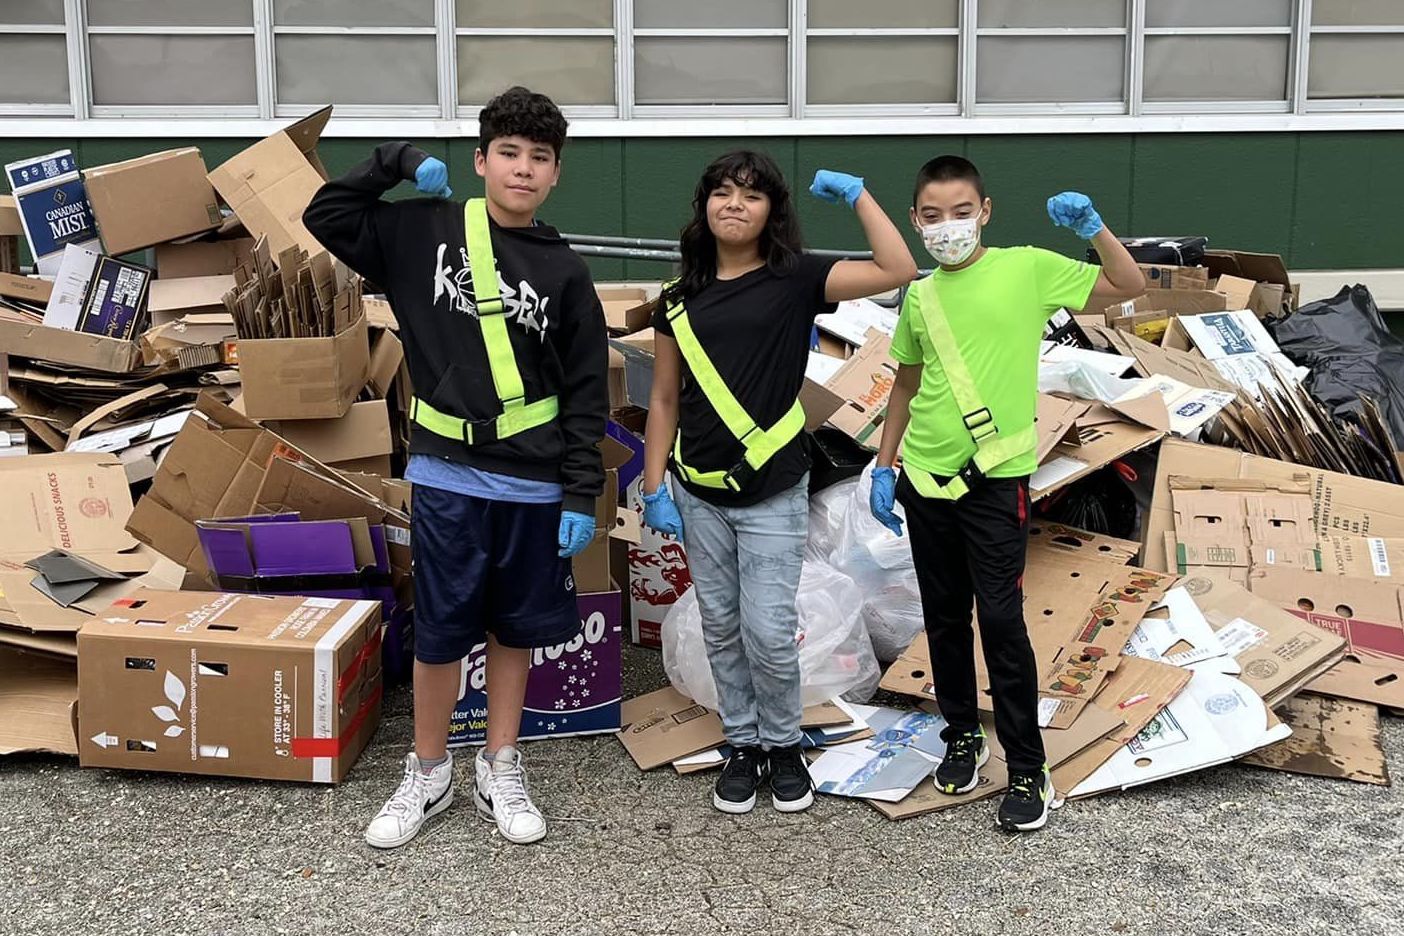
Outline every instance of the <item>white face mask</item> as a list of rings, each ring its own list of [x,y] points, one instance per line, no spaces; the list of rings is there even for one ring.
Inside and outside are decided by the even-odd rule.
[[[980,239],[979,215],[970,218],[950,220],[921,227],[922,239],[927,250],[938,263],[949,266],[959,265],[969,258],[978,246]]]

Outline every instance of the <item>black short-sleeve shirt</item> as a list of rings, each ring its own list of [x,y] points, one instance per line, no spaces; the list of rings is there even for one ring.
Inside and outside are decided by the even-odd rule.
[[[775,424],[796,401],[803,383],[814,317],[837,308],[824,300],[825,284],[835,259],[800,255],[789,272],[778,273],[765,266],[732,280],[715,280],[697,295],[684,300],[692,328],[729,390],[762,428]],[[684,358],[679,406],[679,429],[683,462],[700,471],[727,470],[738,464],[744,452],[691,375]],[[686,484],[688,491],[717,506],[741,507],[758,503],[795,485],[809,468],[808,437],[803,433],[778,453],[737,492]],[[661,303],[652,320],[658,333],[674,336]]]

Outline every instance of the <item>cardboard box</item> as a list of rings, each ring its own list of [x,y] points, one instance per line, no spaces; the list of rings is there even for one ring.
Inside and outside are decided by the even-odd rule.
[[[1181,575],[1217,575],[1246,586],[1250,569],[1256,564],[1277,565],[1313,572],[1320,570],[1320,561],[1310,499],[1305,485],[1294,484],[1283,489],[1256,482],[1171,477],[1170,484],[1174,521],[1173,538],[1167,536],[1167,558]]]
[[[383,619],[388,620],[395,609],[396,599],[391,580],[389,555],[385,527],[358,517],[341,520],[302,521],[296,513],[243,518],[201,520],[196,523],[200,545],[218,590],[257,594],[374,600],[382,603]]]
[[[579,594],[577,598],[582,625],[581,633],[565,644],[532,651],[519,738],[526,740],[617,732],[621,726],[622,642],[619,590],[615,588],[604,592]],[[482,744],[485,740],[487,709],[486,682],[486,643],[479,643],[463,661],[459,697],[449,728],[450,747]]]
[[[1176,439],[1166,439],[1160,446],[1151,510],[1145,522],[1143,564],[1152,570],[1167,571],[1163,545],[1166,533],[1175,529],[1169,478],[1175,476],[1251,479],[1280,484],[1304,483],[1310,492],[1318,536],[1346,535],[1357,537],[1404,537],[1404,487],[1296,465],[1215,446],[1203,445]]]
[[[28,752],[41,752],[76,756],[78,752],[75,733],[77,696],[76,671],[72,660],[60,660],[0,647],[0,755]]]
[[[0,273],[0,296],[18,299],[42,307],[51,300],[54,288],[53,282],[41,278],[8,273]],[[56,257],[56,273],[58,260]]]
[[[49,154],[9,163],[5,167],[10,189],[16,200],[22,226],[38,271],[41,275],[52,276],[56,274],[64,247],[71,244],[94,250],[100,249],[92,211],[76,159],[71,150],[61,150]]]
[[[1192,346],[1201,352],[1226,379],[1255,397],[1260,396],[1260,384],[1274,386],[1277,378],[1287,382],[1299,381],[1301,373],[1279,349],[1258,318],[1250,311],[1240,310],[1189,316],[1179,316],[1166,332],[1164,344],[1185,350]]]
[[[380,606],[376,602],[310,598],[281,598],[217,593],[139,591],[84,628],[79,637],[79,708],[80,766],[333,783],[344,779],[378,725],[382,688],[378,654],[381,631]]]
[[[24,232],[20,214],[15,196],[7,194],[0,194],[0,237],[8,237],[23,236]]]
[[[115,256],[219,227],[223,220],[216,195],[207,178],[207,170],[199,149],[187,146],[86,170],[82,174],[105,253]]]
[[[655,306],[661,292],[661,284],[651,284],[646,286],[610,285],[596,285],[596,292],[603,309],[608,330],[612,335],[621,336],[641,331],[649,327]]]
[[[277,421],[269,427],[297,447],[327,466],[341,470],[389,477],[391,473],[390,457],[393,447],[388,405],[383,399],[353,404],[344,416],[336,419],[288,420]]]
[[[83,310],[76,327],[77,331],[120,340],[133,341],[146,327],[148,289],[152,276],[151,271],[145,267],[108,257],[100,257],[95,266],[84,301]]]
[[[250,418],[261,420],[334,419],[345,415],[367,382],[369,374],[369,337],[365,315],[358,315],[351,325],[332,337],[239,340],[239,365],[243,380],[245,411]]]
[[[393,571],[409,571],[409,516],[385,503],[377,494],[358,488],[270,431],[203,394],[193,414],[166,452],[149,491],[137,504],[126,527],[133,536],[189,569],[198,578],[208,578],[209,570],[198,541],[195,522],[204,518],[248,516],[257,513],[297,513],[305,520],[334,520],[360,516],[372,523],[386,524]]]
[[[1224,275],[1255,282],[1246,306],[1261,318],[1293,312],[1299,307],[1300,286],[1292,283],[1281,255],[1230,250],[1207,250],[1204,261],[1208,271],[1222,282]]]
[[[310,255],[324,250],[302,223],[303,212],[328,176],[315,150],[322,132],[332,113],[332,107],[328,106],[254,144],[210,172],[208,180],[254,237],[268,236],[272,256],[276,258],[290,247],[299,246]]]
[[[84,305],[94,273],[101,255],[97,252],[72,245],[65,247],[52,287],[52,291],[44,311],[43,324],[47,327],[71,330],[76,330],[84,309]]]
[[[142,362],[141,348],[137,342],[11,321],[0,317],[0,344],[10,355],[116,374],[126,374],[137,370]]]
[[[247,236],[233,239],[207,240],[158,244],[155,249],[155,260],[158,279],[177,279],[232,275],[239,265],[250,262],[255,241]]]
[[[1205,267],[1150,264],[1138,264],[1146,279],[1148,288],[1159,290],[1169,290],[1173,289],[1207,291],[1209,272]]]
[[[890,394],[896,378],[896,365],[890,354],[891,337],[874,330],[869,330],[865,341],[824,386],[842,400],[842,404],[827,419],[828,423],[867,448],[876,449]]]
[[[231,274],[177,278],[168,278],[164,275],[152,281],[149,288],[148,307],[153,325],[158,326],[193,315],[218,314],[228,318],[233,335],[232,320],[223,304],[223,296],[235,288],[235,277]]]

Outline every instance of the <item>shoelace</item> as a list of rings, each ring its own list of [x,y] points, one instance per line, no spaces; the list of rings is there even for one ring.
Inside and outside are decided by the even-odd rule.
[[[981,740],[980,735],[964,734],[959,736],[951,742],[948,749],[947,756],[952,762],[972,761],[976,760]]]
[[[386,812],[405,819],[410,819],[423,808],[423,799],[422,790],[427,780],[414,763],[407,761],[404,778],[386,807]]]
[[[1018,795],[1022,798],[1030,800],[1037,799],[1043,785],[1043,776],[1039,774],[1019,774],[1010,778],[1010,792]]]
[[[757,759],[749,749],[739,748],[734,750],[724,769],[724,773],[729,776],[739,773],[752,776],[756,770],[755,764]]]
[[[525,785],[524,772],[519,763],[509,768],[500,768],[495,764],[490,775],[489,783],[494,804],[501,801],[505,807],[514,810],[532,809]]]
[[[772,758],[772,770],[774,775],[787,775],[803,777],[810,787],[814,788],[813,778],[804,767],[803,754],[799,750],[787,749],[784,753]]]

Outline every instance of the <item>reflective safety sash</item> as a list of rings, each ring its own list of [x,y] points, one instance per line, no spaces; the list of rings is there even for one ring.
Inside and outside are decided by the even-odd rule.
[[[780,419],[768,428],[760,427],[728,388],[696,336],[683,303],[679,301],[667,308],[666,315],[681,353],[703,394],[731,433],[744,447],[743,459],[729,470],[702,471],[684,464],[682,457],[682,440],[679,432],[673,451],[674,466],[683,479],[699,486],[740,492],[744,484],[772,458],[803,431],[806,419],[804,411],[798,399]]]
[[[526,404],[523,383],[507,329],[492,245],[485,199],[468,199],[464,207],[465,231],[475,303],[494,386],[503,410],[500,416],[483,420],[469,420],[439,411],[417,397],[411,400],[410,415],[412,420],[429,431],[441,436],[461,441],[470,446],[501,440],[551,422],[558,416],[558,400],[554,395]]]
[[[917,284],[920,306],[927,335],[946,375],[953,396],[963,415],[964,424],[976,445],[976,452],[961,470],[943,485],[930,473],[906,464],[903,469],[917,492],[926,498],[956,500],[965,495],[994,469],[1037,448],[1037,433],[1035,425],[1009,435],[1001,434],[989,410],[980,398],[978,390],[958,347],[955,335],[941,305],[932,276]]]

